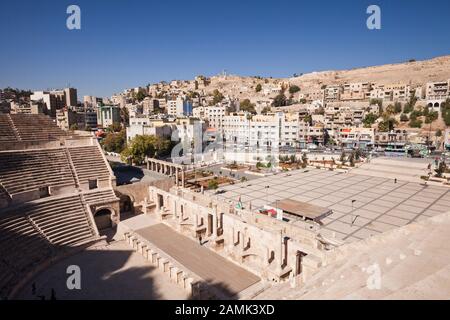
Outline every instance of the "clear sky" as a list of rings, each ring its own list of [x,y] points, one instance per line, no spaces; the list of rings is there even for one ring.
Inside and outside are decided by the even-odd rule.
[[[431,58],[437,56],[450,54],[450,0],[348,0],[322,1],[204,0],[177,1],[99,0],[2,0],[0,11],[0,87],[10,86],[34,90],[65,87],[69,84],[79,89],[79,100],[82,95],[108,96],[123,89],[165,80],[180,79],[191,79],[196,75],[214,75],[225,69],[230,73],[251,76],[287,77],[297,73],[335,69],[342,69]],[[66,9],[72,3],[81,7],[81,30],[67,30],[66,25]],[[366,9],[372,3],[381,7],[382,30],[368,30]]]

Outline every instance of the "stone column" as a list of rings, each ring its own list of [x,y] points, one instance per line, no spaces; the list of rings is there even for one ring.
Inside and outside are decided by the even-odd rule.
[[[281,269],[283,261],[283,237],[282,232],[280,229],[279,241],[278,239],[279,243],[277,250],[277,257],[276,262],[277,260],[277,266],[276,266],[278,271],[281,271]]]
[[[213,223],[212,230],[212,234],[213,238],[216,238],[218,236],[217,231],[217,214],[213,214],[212,225]]]
[[[173,214],[172,218],[175,220],[177,217],[178,209],[177,211],[178,207],[177,209],[177,203],[175,199],[173,199],[173,206],[172,211],[173,209]]]
[[[156,208],[158,213],[160,212],[161,208],[160,202],[159,200],[159,196],[157,192],[156,195]]]
[[[179,180],[178,182],[179,177],[178,173],[179,169],[177,168],[175,168],[175,180],[176,186],[179,186]]]
[[[185,185],[185,173],[183,169],[182,170],[181,174],[182,176],[182,186],[184,189]]]

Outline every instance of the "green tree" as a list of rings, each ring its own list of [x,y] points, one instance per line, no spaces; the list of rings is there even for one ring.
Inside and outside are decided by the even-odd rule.
[[[396,120],[393,118],[386,118],[378,124],[378,130],[381,132],[388,132],[394,130],[396,125],[398,124]]]
[[[261,84],[257,84],[256,88],[255,89],[256,92],[260,92],[262,89],[262,85]]]
[[[104,149],[109,152],[121,153],[125,147],[126,137],[126,131],[124,130],[119,131],[121,132],[113,132],[107,133],[105,138],[102,140],[102,144]]]
[[[308,164],[308,158],[305,152],[304,154],[303,152],[302,156],[301,161],[302,159],[302,168],[306,168]]]
[[[266,114],[270,112],[271,110],[271,108],[269,107],[264,107],[262,111],[261,112],[262,114]]]
[[[441,109],[442,117],[446,125],[446,126],[450,126],[450,99],[447,99],[443,104],[442,102]]]
[[[394,105],[394,113],[397,114],[401,113],[402,111],[402,104],[400,102],[396,102]]]
[[[108,126],[106,131],[109,132],[120,132],[122,129],[122,127],[120,123],[113,123],[112,125]]]
[[[290,85],[289,92],[290,94],[294,94],[300,91],[300,88],[296,85],[292,85],[291,87]]]
[[[390,104],[390,105],[387,106],[385,112],[387,115],[391,115],[395,114],[395,108],[394,106]]]
[[[157,136],[151,135],[138,135],[128,143],[127,147],[121,152],[121,156],[123,160],[132,159],[136,163],[140,164],[144,162],[146,156],[149,157],[155,157],[168,154],[170,152],[172,145],[171,141]]]
[[[370,128],[375,122],[378,118],[378,116],[373,113],[370,113],[366,115],[363,121],[365,127]]]
[[[447,167],[445,162],[441,161],[435,170],[436,173],[435,176],[441,178],[446,171]]]
[[[252,114],[256,114],[255,105],[251,103],[249,99],[245,99],[240,102],[240,110],[252,113]]]
[[[285,106],[287,105],[287,99],[284,93],[279,93],[274,99],[272,103],[272,106],[276,107]]]
[[[136,99],[140,102],[146,97],[146,93],[142,90],[139,90],[137,94],[136,95]]]
[[[408,125],[410,126],[408,127],[415,128],[421,128],[421,127],[423,123],[423,121],[419,119],[415,118],[416,119],[410,118],[411,119]]]
[[[214,179],[208,181],[208,189],[211,190],[217,189],[219,185],[217,179],[218,178],[214,178]]]
[[[351,167],[354,167],[355,165],[355,155],[353,151],[349,156],[348,160]]]
[[[303,119],[303,121],[306,123],[310,123],[308,124],[312,125],[312,115],[308,115],[310,114],[306,115]]]
[[[216,88],[213,92],[213,100],[212,102],[214,105],[221,102],[224,98],[223,94],[217,89]]]
[[[381,99],[370,99],[370,105],[378,105],[381,109],[383,105],[383,100]]]
[[[339,161],[343,164],[345,164],[346,160],[346,155],[345,151],[341,151],[343,152],[341,153]]]

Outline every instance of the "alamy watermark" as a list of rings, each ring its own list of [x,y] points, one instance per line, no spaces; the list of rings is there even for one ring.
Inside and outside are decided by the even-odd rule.
[[[81,290],[81,269],[79,266],[75,265],[69,265],[66,270],[66,273],[71,276],[69,276],[66,281],[66,285],[69,290]]]
[[[377,5],[371,5],[367,8],[366,13],[370,15],[367,19],[366,24],[368,29],[371,30],[380,30],[381,28],[381,8]]]
[[[68,5],[66,12],[69,16],[67,18],[66,23],[66,27],[70,30],[80,30],[81,28],[81,10],[79,6],[77,5],[70,5],[69,7]]]

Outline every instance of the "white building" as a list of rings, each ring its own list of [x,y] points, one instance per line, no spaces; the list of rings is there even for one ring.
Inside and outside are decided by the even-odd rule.
[[[299,142],[299,129],[304,126],[304,122],[298,118],[298,114],[288,114],[281,112],[271,114],[250,116],[247,112],[236,115],[223,116],[223,128],[225,140],[229,143],[246,146],[267,147],[290,146],[296,146]]]
[[[168,100],[167,103],[167,113],[168,115],[177,116],[187,116],[192,115],[192,103],[188,100],[181,97],[177,97],[176,99]]]
[[[129,117],[129,125],[127,128],[127,141],[129,141],[137,135],[153,135],[161,137],[170,138],[172,131],[172,127],[161,119],[154,118],[146,116],[139,117]]]

